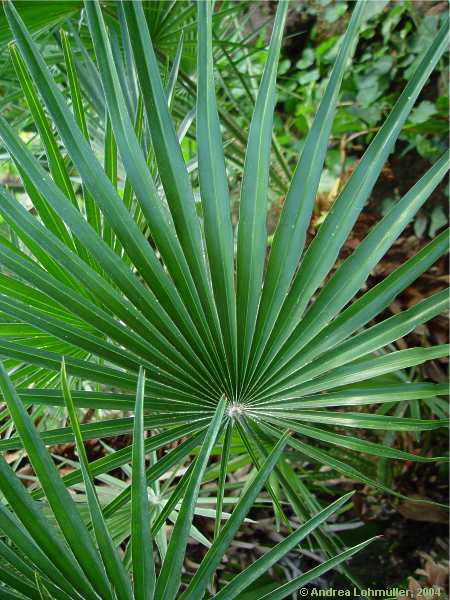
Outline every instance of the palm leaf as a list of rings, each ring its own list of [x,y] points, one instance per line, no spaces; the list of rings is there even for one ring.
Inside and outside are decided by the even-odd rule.
[[[307,250],[303,248],[346,65],[356,43],[365,3],[357,3],[313,127],[290,183],[268,262],[265,224],[270,185],[282,189],[292,167],[282,156],[271,131],[276,97],[276,74],[288,4],[280,1],[254,112],[244,117],[251,126],[248,139],[215,95],[214,66],[223,59],[235,73],[241,71],[240,56],[248,60],[247,40],[240,32],[226,44],[216,43],[213,25],[242,9],[226,5],[216,12],[209,0],[196,5],[169,3],[150,14],[147,3],[125,2],[118,7],[86,1],[80,36],[69,21],[60,41],[65,67],[56,72],[32,37],[41,20],[27,24],[10,1],[4,12],[14,41],[9,49],[29,107],[29,119],[47,159],[43,162],[6,119],[0,117],[0,138],[19,171],[32,211],[5,189],[0,189],[0,210],[7,234],[0,236],[0,356],[5,359],[0,371],[0,389],[7,409],[1,410],[2,428],[14,434],[0,441],[0,450],[24,450],[37,476],[31,490],[26,490],[5,460],[0,460],[0,488],[5,498],[0,510],[0,528],[12,546],[0,542],[0,555],[16,572],[0,567],[1,597],[123,598],[200,600],[206,596],[234,599],[306,536],[313,535],[324,563],[270,592],[270,599],[283,598],[331,568],[339,568],[354,585],[359,585],[344,562],[372,540],[348,549],[324,522],[346,504],[347,496],[324,509],[298,475],[308,462],[398,497],[369,458],[431,462],[443,459],[394,447],[384,435],[434,430],[445,425],[439,397],[446,393],[445,385],[416,381],[406,386],[401,371],[447,355],[447,345],[397,350],[391,344],[447,309],[447,291],[439,292],[387,320],[379,318],[394,299],[448,250],[447,232],[442,233],[373,288],[354,299],[376,265],[445,176],[449,158],[445,154],[377,224],[348,259],[327,279],[417,98],[445,49],[447,33],[445,25],[425,51],[406,87]],[[218,592],[214,575],[244,519],[256,501],[273,502],[277,518],[289,523],[286,500],[302,525]],[[133,443],[88,463],[84,441],[133,433]],[[233,233],[226,159],[230,158],[243,169],[237,236]],[[61,477],[46,447],[75,440],[80,458],[73,471]],[[209,548],[193,577],[182,571],[191,535]],[[227,514],[231,473],[248,464],[253,467],[232,512]],[[197,86],[184,70],[183,59],[193,48],[197,31]],[[194,520],[196,514],[214,518],[213,539],[207,539]],[[271,176],[271,145],[283,172],[281,183]],[[174,56],[171,71],[157,62],[163,46]],[[60,420],[46,427],[39,417],[50,408]],[[430,419],[419,410],[421,400],[436,408]],[[92,414],[90,423],[78,423],[78,410]],[[185,99],[173,95],[176,81],[185,90]],[[195,149],[186,160],[184,136]],[[354,431],[373,431],[370,441]],[[110,474],[120,468],[127,481]],[[65,366],[60,390],[59,375],[63,357]],[[64,421],[64,406],[68,410],[71,426]],[[119,545],[129,543],[123,559]],[[75,503],[69,488],[83,500]]]

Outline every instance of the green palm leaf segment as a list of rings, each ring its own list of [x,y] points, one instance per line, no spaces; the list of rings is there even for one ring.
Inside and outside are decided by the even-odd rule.
[[[325,522],[348,507],[348,494],[324,509],[295,474],[305,460],[388,493],[396,492],[347,457],[421,461],[443,460],[365,440],[354,431],[421,432],[445,426],[444,418],[390,416],[387,411],[423,400],[433,402],[447,391],[445,385],[395,380],[395,373],[447,355],[448,346],[397,349],[394,342],[447,309],[447,292],[439,292],[387,320],[379,318],[394,299],[448,251],[448,231],[440,234],[376,286],[359,294],[372,270],[446,175],[449,155],[442,156],[369,233],[352,255],[333,271],[336,258],[366,202],[411,109],[447,44],[447,25],[442,28],[423,55],[391,114],[378,132],[308,248],[304,247],[341,85],[367,3],[356,3],[319,109],[292,177],[268,258],[266,224],[277,67],[289,3],[279,2],[247,139],[237,229],[233,228],[226,163],[233,145],[224,150],[214,83],[213,2],[206,0],[188,8],[189,28],[198,27],[195,141],[198,184],[185,160],[170,106],[180,76],[181,40],[166,89],[147,23],[145,5],[139,1],[119,3],[117,24],[96,0],[84,3],[93,54],[84,56],[106,115],[96,115],[105,128],[101,153],[88,125],[92,103],[81,80],[78,37],[71,28],[60,34],[67,86],[61,86],[11,1],[3,5],[13,39],[9,50],[43,153],[39,155],[0,117],[0,139],[18,170],[33,210],[28,210],[8,189],[0,188],[0,212],[10,236],[0,236],[0,391],[5,404],[0,427],[13,433],[0,441],[0,450],[26,454],[37,479],[28,491],[16,475],[17,464],[0,459],[0,531],[0,557],[15,570],[0,567],[0,596],[7,598],[178,600],[233,599],[250,588],[272,565],[311,534],[323,554],[323,564],[268,593],[254,589],[255,600],[285,598],[329,569],[337,568],[355,582],[344,562],[371,541],[347,549]],[[214,576],[236,533],[257,499],[272,501],[277,515],[288,525],[291,506],[302,525],[229,582]],[[132,444],[89,462],[85,441],[132,433]],[[74,441],[79,459],[73,470],[61,477],[47,447]],[[192,577],[183,569],[190,537],[209,547]],[[250,464],[249,477],[238,498],[228,496],[228,474]],[[115,495],[106,497],[101,482],[111,481],[117,468],[127,477]],[[195,517],[206,514],[215,519],[211,541],[199,531]],[[70,417],[42,430],[42,410]],[[192,111],[183,121],[183,136],[195,117]],[[214,489],[214,510],[202,507]],[[93,419],[82,421],[87,408]]]
[[[257,98],[249,132],[241,191],[237,245],[237,312],[239,347],[240,387],[245,373],[256,322],[256,314],[260,296],[267,243],[266,221],[267,203],[267,189],[269,173],[271,138],[276,86],[276,73],[288,3],[279,2],[267,59]]]

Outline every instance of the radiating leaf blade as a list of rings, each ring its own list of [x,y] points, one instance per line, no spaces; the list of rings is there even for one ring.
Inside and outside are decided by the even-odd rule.
[[[237,296],[237,324],[239,368],[239,384],[241,388],[246,370],[256,323],[258,305],[260,298],[267,241],[266,222],[267,201],[272,127],[275,102],[276,80],[277,68],[283,32],[289,2],[278,2],[276,15],[267,59],[249,131],[240,200],[236,266]]]
[[[10,412],[34,470],[42,485],[49,503],[65,537],[78,561],[95,589],[106,598],[112,598],[109,588],[109,583],[106,577],[100,558],[94,545],[72,499],[60,479],[58,472],[12,384],[2,364],[0,364],[0,389]]]
[[[141,369],[139,373],[134,420],[132,466],[131,517],[131,548],[133,569],[134,597],[138,600],[152,600],[154,594],[156,577],[153,556],[153,547],[150,523],[150,516],[145,467],[144,422],[143,410],[144,406],[145,380],[145,372]]]

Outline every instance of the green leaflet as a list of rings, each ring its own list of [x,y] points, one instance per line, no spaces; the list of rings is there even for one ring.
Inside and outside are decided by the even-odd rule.
[[[87,497],[89,509],[94,527],[95,538],[104,564],[107,576],[116,594],[118,600],[132,600],[133,596],[129,579],[121,560],[115,547],[105,522],[95,488],[91,477],[87,455],[84,446],[79,422],[71,396],[70,389],[63,360],[61,372],[61,379],[63,394],[73,430]]]
[[[320,512],[306,523],[290,534],[287,538],[280,542],[237,576],[218,593],[213,597],[217,600],[231,600],[252,583],[260,576],[267,572],[269,568],[287,552],[293,549],[297,544],[347,502],[353,494],[352,492],[342,497]]]
[[[89,136],[81,92],[80,85],[72,55],[72,50],[69,38],[66,32],[61,29],[60,35],[71,93],[72,106],[77,123],[86,140],[89,141]],[[83,186],[83,197],[85,204],[86,219],[98,234],[101,230],[101,219],[100,212],[93,197],[87,189]]]
[[[307,584],[341,563],[347,560],[356,553],[360,551],[378,538],[375,537],[350,548],[339,554],[331,559],[329,559],[306,573],[297,577],[291,581],[265,595],[260,597],[258,600],[280,600],[286,598],[298,589]]]
[[[15,46],[12,43],[9,48],[12,61],[31,112],[38,129],[47,153],[50,171],[57,185],[70,201],[78,208],[76,197],[56,141],[37,95],[33,88],[32,81],[27,72],[24,64]],[[63,242],[74,250],[74,244],[67,232],[63,223],[55,213],[47,204],[44,197],[41,200],[44,210],[42,215],[45,224],[57,235],[61,238]]]
[[[145,442],[145,450],[149,452],[160,448],[169,443],[194,432],[194,435],[165,457],[149,470],[147,474],[149,480],[155,479],[178,461],[180,456],[184,456],[197,445],[202,436],[202,433],[197,433],[201,427],[197,424],[176,428],[172,431],[166,432],[155,436]],[[130,462],[132,455],[132,447],[126,447],[110,455],[93,461],[90,465],[91,472],[93,476],[109,472]],[[106,518],[112,514],[120,506],[127,503],[131,496],[131,489],[127,488],[123,493],[115,498],[104,510],[104,514]],[[76,470],[66,475],[61,479],[67,488],[82,481],[82,475],[80,470]],[[33,494],[35,498],[41,498],[43,494],[42,490],[36,490]]]
[[[80,434],[84,440],[112,437],[133,431],[133,426],[134,420],[131,416],[127,418],[117,419],[101,420],[96,423],[89,423],[80,426]],[[155,427],[160,427],[178,425],[188,425],[188,432],[194,424],[198,428],[207,423],[207,418],[201,418],[193,419],[191,414],[188,416],[178,416],[172,415],[157,415],[149,416],[144,418],[144,426],[146,430]],[[49,430],[41,433],[41,438],[44,444],[48,446],[67,443],[74,439],[73,430],[70,428],[63,428],[59,429]],[[11,450],[23,447],[20,437],[14,436],[8,439],[0,440],[0,450]],[[175,428],[176,433],[180,431]]]
[[[7,16],[25,61],[35,79],[39,81],[39,89],[55,122],[72,159],[86,185],[95,198],[123,246],[152,290],[156,293],[156,297],[141,285],[130,273],[123,263],[106,244],[102,245],[98,237],[94,236],[76,210],[62,199],[57,203],[58,196],[55,189],[50,190],[51,183],[43,170],[29,159],[28,164],[30,175],[40,192],[53,200],[53,207],[63,218],[78,238],[91,252],[108,273],[124,276],[122,290],[128,295],[133,288],[140,288],[139,294],[141,307],[147,305],[147,310],[154,314],[156,322],[160,322],[161,326],[171,322],[165,310],[174,318],[192,344],[202,353],[203,342],[193,327],[185,306],[180,300],[174,288],[170,286],[161,265],[137,226],[128,213],[107,176],[100,166],[83,136],[39,53],[19,17],[11,5],[6,5]],[[7,124],[0,121],[0,135],[14,156],[21,161],[25,161],[24,148],[20,148],[14,135],[9,132]],[[204,358],[209,355],[203,352]],[[117,201],[111,202],[112,197]]]
[[[377,324],[352,337],[335,348],[321,355],[320,362],[316,363],[311,363],[300,369],[295,369],[295,366],[289,365],[282,371],[286,377],[278,379],[278,389],[283,386],[288,386],[289,381],[293,379],[297,384],[313,379],[325,372],[371,353],[406,335],[414,330],[416,326],[429,320],[445,311],[448,307],[448,290],[444,290],[420,302],[412,307]],[[266,391],[270,391],[270,386],[266,387]]]
[[[0,118],[0,135],[11,151],[17,157],[21,157],[22,164],[27,164],[35,180],[52,200],[55,210],[62,210],[66,220],[70,214],[70,227],[75,230],[80,240],[93,250],[97,257],[99,263],[105,266],[128,297],[132,297],[136,307],[150,316],[153,323],[158,323],[160,329],[165,335],[168,340],[178,346],[181,338],[179,332],[168,319],[165,313],[154,297],[131,272],[120,259],[92,230],[82,218],[80,214],[65,198],[39,165],[16,137],[7,124]],[[108,283],[93,271],[55,237],[43,228],[15,201],[6,194],[0,192],[2,199],[2,211],[7,211],[31,230],[30,234],[35,236],[36,242],[46,240],[46,250],[61,263],[70,268],[75,267],[75,273],[87,284],[96,287],[109,288]],[[123,297],[111,290],[107,296],[115,296],[112,300],[117,308],[117,303],[124,305]],[[142,318],[139,314],[137,321],[142,323]],[[128,309],[126,319],[130,319],[130,313]],[[39,237],[36,230],[39,229]]]
[[[295,355],[299,355],[302,349],[320,330],[324,323],[331,320],[335,315],[356,293],[363,285],[370,272],[393,242],[426,200],[448,171],[449,153],[445,153],[422,178],[392,209],[369,233],[354,252],[343,264],[326,284],[312,307],[306,314],[275,361],[275,364],[284,364]]]
[[[252,505],[255,499],[280,457],[288,439],[288,435],[284,434],[274,447],[261,466],[256,476],[251,483],[247,490],[242,496],[236,508],[209,550],[200,567],[191,581],[186,591],[182,595],[180,600],[191,600],[202,596],[213,572],[214,572],[224,553],[231,542],[240,524]]]
[[[136,394],[136,401],[134,421],[132,465],[131,518],[132,525],[131,540],[131,549],[133,569],[134,593],[135,600],[150,600],[154,597],[155,583],[155,569],[153,559],[153,554],[150,550],[152,545],[152,539],[150,525],[150,515],[147,492],[147,483],[145,473],[144,419],[143,415],[145,386],[145,372],[141,369],[139,373],[138,384]]]
[[[81,408],[96,408],[114,410],[133,410],[135,403],[135,399],[134,395],[109,392],[99,392],[79,391],[73,390],[72,397],[75,405]],[[52,406],[64,406],[63,398],[60,391],[51,389],[41,388],[28,389],[20,388],[20,394],[25,403]],[[199,403],[195,404],[179,396],[175,396],[171,398],[170,414],[181,412],[192,417],[194,414],[202,416],[201,413],[205,411],[204,403]],[[167,399],[163,397],[156,397],[146,396],[144,400],[145,406],[150,410],[159,412],[163,412],[167,410]]]
[[[171,538],[163,564],[159,575],[155,592],[155,600],[171,600],[177,593],[181,580],[181,574],[190,527],[192,521],[194,506],[199,490],[200,484],[208,459],[222,423],[225,409],[225,399],[222,397],[207,431],[199,454],[192,472]]]
[[[35,473],[42,483],[48,501],[67,541],[77,560],[94,588],[106,598],[112,598],[103,566],[86,528],[75,506],[73,501],[60,479],[58,472],[47,451],[13,386],[2,364],[0,364],[0,388],[4,398],[34,469]],[[2,489],[6,493],[6,487]]]
[[[279,2],[270,43],[268,56],[259,90],[249,131],[240,200],[236,264],[237,324],[239,368],[239,392],[242,386],[245,375],[257,318],[257,309],[260,297],[267,241],[266,218],[272,125],[275,102],[275,93],[276,73],[283,32],[289,2]]]
[[[340,87],[350,54],[357,38],[358,30],[364,9],[364,3],[360,2],[354,5],[353,13],[325,92],[312,127],[309,132],[287,194],[272,245],[258,313],[258,318],[253,346],[254,346],[253,367],[261,357],[261,353],[274,324],[293,275],[298,265],[311,216],[326,153]]]
[[[353,436],[330,433],[320,428],[307,426],[303,421],[300,427],[292,424],[292,420],[286,421],[293,430],[312,439],[318,440],[359,452],[396,460],[407,460],[421,462],[447,461],[447,457],[426,457],[399,450],[365,440],[362,440]],[[421,421],[418,419],[405,419],[405,423],[401,422],[401,429],[412,431],[414,429],[421,430],[434,427],[429,427],[433,421]],[[395,424],[402,420],[401,418],[387,428],[387,422],[392,417],[386,417],[386,421],[378,426],[382,429],[396,431]],[[272,423],[278,423],[274,419]],[[301,414],[298,418],[302,419]]]
[[[181,248],[173,231],[164,218],[158,193],[152,179],[143,154],[139,146],[121,91],[111,52],[107,40],[106,32],[98,4],[94,2],[87,2],[86,7],[91,33],[93,39],[106,93],[107,102],[118,145],[128,176],[150,226],[150,230],[180,293],[203,339],[209,340],[210,348],[212,347],[211,333],[207,326],[202,312],[200,300],[196,292],[193,280]]]
[[[299,356],[294,360],[298,368],[306,364],[326,350],[331,348],[351,334],[385,309],[397,295],[425,271],[441,256],[448,251],[449,244],[448,237],[449,231],[444,231],[415,255],[394,271],[381,282],[369,290],[343,311],[302,349]]]
[[[153,146],[161,180],[172,215],[177,235],[185,256],[208,322],[207,337],[213,337],[217,356],[224,356],[223,340],[219,334],[219,325],[209,282],[208,280],[199,221],[195,209],[195,202],[189,178],[167,105],[167,100],[158,71],[157,63],[141,4],[125,2],[123,5],[135,61],[152,138]],[[226,366],[219,360],[219,368],[226,377]]]
[[[198,448],[199,442],[205,438],[205,430],[198,432],[198,427],[194,428],[197,432],[162,459],[147,469],[146,475],[147,485],[155,481],[181,460],[187,456],[193,449]],[[105,507],[104,514],[108,517],[115,513],[121,507],[127,504],[131,497],[131,487],[127,487],[111,502]]]
[[[212,3],[208,0],[204,2],[198,2],[198,61],[197,120],[197,138],[200,188],[204,213],[205,238],[214,292],[232,380],[236,381],[237,363],[236,299],[234,284],[234,244],[230,213],[230,203],[222,140],[214,90],[212,44]]]
[[[334,470],[354,480],[359,481],[392,495],[404,499],[408,498],[397,492],[381,482],[368,476],[361,470],[354,467],[346,461],[336,458],[329,452],[320,448],[320,447],[305,443],[291,436],[288,441],[290,446],[298,451],[312,461],[325,466],[330,467]],[[264,424],[262,428],[279,438],[282,432],[269,424]],[[282,422],[281,426],[289,426],[289,421]],[[425,500],[415,500],[418,502],[430,502],[433,504],[438,504],[433,502]],[[281,423],[277,423],[278,428]]]
[[[268,342],[271,357],[278,351],[297,325],[311,297],[319,286],[332,266],[342,245],[356,220],[403,125],[419,93],[437,62],[447,46],[448,28],[444,25],[429,47],[390,114],[372,142],[346,186],[334,203],[332,209],[306,252],[273,330],[271,338]],[[266,351],[265,360],[270,356]]]
[[[96,274],[92,273],[92,289],[99,300],[99,292],[103,292],[101,296],[104,302],[110,299],[110,307],[129,325],[142,336],[146,336],[146,340],[141,339],[106,312],[80,295],[54,279],[23,256],[18,256],[0,243],[0,257],[3,264],[55,300],[59,301],[62,307],[69,308],[77,315],[104,332],[116,341],[131,349],[138,355],[144,358],[148,358],[160,368],[164,364],[164,370],[173,366],[180,373],[180,365],[184,364],[183,374],[192,369],[192,364],[187,361],[185,357],[168,344],[152,324],[148,322],[148,332],[143,328],[147,323],[137,311],[131,309],[116,292],[109,287],[100,288],[104,281]],[[19,206],[16,202],[15,205],[7,204],[16,210],[15,217],[24,226],[32,224],[32,220],[23,209],[18,211]],[[75,263],[74,267],[80,275],[79,264],[73,256],[69,255],[70,264]],[[83,277],[84,283],[88,279],[89,273],[84,270]],[[56,246],[55,253],[59,254],[61,260],[61,247]],[[43,324],[44,330],[48,330],[49,325],[45,320]],[[205,374],[205,370],[200,363],[199,367]],[[38,234],[42,234],[45,230],[39,229]],[[3,197],[6,202],[10,197]],[[25,320],[31,319],[29,314]],[[198,365],[200,361],[193,359]]]
[[[299,394],[298,400],[290,400],[284,399],[265,403],[260,409],[271,411],[286,410],[290,411],[299,408],[313,408],[345,406],[357,406],[370,404],[402,402],[448,394],[448,385],[423,383],[405,385],[397,384],[386,386],[367,385],[366,387],[351,387],[350,389],[313,396],[303,396]],[[256,406],[252,409],[257,412],[260,408]]]
[[[384,356],[373,358],[368,360],[364,358],[344,366],[332,370],[328,373],[310,381],[296,385],[295,381],[286,391],[270,395],[272,400],[279,396],[290,397],[299,397],[300,393],[305,395],[366,380],[416,365],[432,359],[447,356],[450,346],[445,344],[428,348],[414,348],[392,352]],[[261,404],[265,397],[265,395],[250,402],[251,406],[256,403]]]

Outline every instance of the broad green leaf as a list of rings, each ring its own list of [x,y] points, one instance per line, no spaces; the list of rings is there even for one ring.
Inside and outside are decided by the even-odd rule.
[[[107,7],[97,1],[86,3],[79,29],[67,21],[67,33],[50,40],[51,51],[33,40],[12,2],[4,9],[15,38],[12,55],[32,111],[20,122],[0,118],[0,139],[16,166],[29,199],[26,204],[0,189],[0,208],[5,233],[0,236],[0,355],[5,359],[0,381],[4,406],[0,411],[0,451],[19,449],[10,467],[0,459],[0,484],[6,505],[0,507],[0,576],[1,596],[104,599],[193,600],[213,596],[215,571],[253,504],[274,504],[277,520],[289,504],[301,527],[230,582],[216,597],[267,597],[268,588],[258,586],[260,576],[309,533],[308,547],[322,553],[325,569],[334,566],[356,587],[364,587],[341,561],[351,553],[324,520],[335,508],[323,508],[313,493],[325,478],[321,468],[400,498],[383,468],[388,460],[443,460],[414,454],[392,443],[397,432],[434,430],[447,424],[443,384],[419,383],[420,364],[447,355],[447,345],[395,351],[394,342],[448,307],[444,291],[382,322],[379,318],[396,297],[448,249],[446,233],[440,235],[373,288],[355,298],[372,271],[445,174],[448,157],[439,158],[417,184],[373,227],[350,258],[332,268],[420,91],[444,49],[445,30],[435,35],[394,109],[338,197],[299,264],[345,66],[353,48],[364,3],[357,3],[316,119],[307,139],[268,255],[265,222],[273,191],[285,193],[290,169],[272,128],[276,98],[276,72],[288,3],[279,3],[268,54],[261,46],[265,24],[247,36],[249,16],[239,3],[217,9],[210,0],[190,5],[126,2]],[[232,181],[242,181],[236,265],[225,157],[233,170]],[[45,450],[45,445],[71,442],[75,436],[81,463],[55,456],[58,466],[68,464],[75,469],[63,476]],[[190,536],[208,549],[195,575],[183,571]],[[32,491],[24,487],[14,472],[25,454],[34,470]],[[88,464],[83,442],[97,438],[107,454]],[[182,54],[197,54],[197,77],[187,76],[182,67]],[[133,432],[133,443],[123,448],[109,447],[107,438]],[[213,519],[211,541],[192,521],[198,517]],[[72,394],[64,373],[62,394],[58,377],[63,356],[68,374],[76,378]],[[281,597],[295,593],[296,580],[269,590]],[[244,482],[231,476],[250,462],[254,465]],[[386,431],[378,445],[372,435],[356,435],[355,430]],[[16,131],[18,126],[36,136],[29,145]],[[1,103],[10,110],[21,97],[14,95]],[[240,16],[233,24],[219,20],[234,11]],[[73,429],[63,426],[66,401]],[[89,420],[80,425],[76,416],[87,408]],[[236,101],[230,81],[243,87]],[[153,564],[154,550],[160,555],[158,569]],[[258,74],[264,71],[258,95]]]

